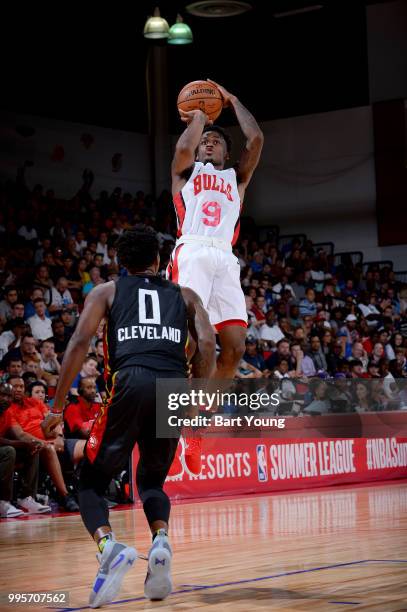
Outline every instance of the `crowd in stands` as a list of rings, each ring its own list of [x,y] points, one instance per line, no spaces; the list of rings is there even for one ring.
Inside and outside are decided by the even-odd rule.
[[[73,383],[66,412],[64,429],[56,432],[54,440],[44,440],[40,423],[52,402],[64,353],[79,317],[86,297],[93,287],[124,274],[117,259],[114,241],[127,229],[139,223],[156,228],[161,247],[161,273],[163,277],[175,242],[176,224],[170,193],[165,191],[155,200],[140,191],[134,196],[117,188],[110,194],[104,190],[96,199],[91,196],[92,174],[85,171],[83,185],[72,200],[59,200],[54,192],[37,185],[31,190],[26,187],[22,173],[17,181],[0,185],[0,387],[0,447],[15,448],[8,458],[8,462],[24,465],[31,475],[23,484],[22,508],[35,504],[36,471],[44,470],[53,482],[60,504],[67,510],[77,509],[65,480],[64,466],[79,461],[90,427],[105,396],[103,373],[103,325],[98,329],[80,373]],[[330,412],[331,399],[327,398],[330,381],[338,381],[339,387],[351,379],[358,379],[349,407],[356,412],[399,408],[404,406],[398,383],[407,376],[407,285],[398,282],[390,267],[372,267],[363,274],[362,267],[346,257],[336,266],[332,255],[314,247],[311,241],[292,240],[279,249],[277,241],[269,240],[260,242],[256,228],[248,224],[234,250],[240,262],[242,287],[246,297],[248,320],[246,350],[235,375],[237,379],[268,379],[296,383],[313,378],[311,393],[303,414]],[[2,495],[1,515],[18,511]],[[380,381],[373,389],[367,383],[369,379]],[[43,504],[37,511],[47,511]]]

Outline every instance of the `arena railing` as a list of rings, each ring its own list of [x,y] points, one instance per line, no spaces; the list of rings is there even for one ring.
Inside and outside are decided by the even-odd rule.
[[[335,247],[334,243],[329,241],[330,242],[313,243],[313,247],[316,251],[316,253],[319,249],[323,249],[328,255],[333,255]]]
[[[346,263],[346,259],[350,258],[353,264],[354,265],[363,264],[363,253],[360,251],[349,251],[347,252],[340,252],[334,253],[334,265],[340,265]]]
[[[390,260],[379,260],[375,261],[369,261],[363,262],[363,273],[365,274],[371,268],[377,268],[379,271],[385,267],[390,267],[391,270],[393,270],[393,262]]]
[[[397,281],[399,281],[403,283],[407,283],[407,270],[402,270],[404,271],[398,271],[394,272],[395,277]]]
[[[301,233],[296,234],[280,235],[278,238],[278,249],[280,250],[285,246],[292,243],[294,239],[298,239],[300,240],[302,245],[304,244],[307,239],[306,235]]]

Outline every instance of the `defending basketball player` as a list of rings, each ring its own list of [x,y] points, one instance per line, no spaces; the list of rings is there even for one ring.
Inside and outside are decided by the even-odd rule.
[[[231,107],[246,138],[246,144],[235,167],[224,169],[230,157],[231,140],[223,129],[210,123],[204,112],[197,110],[187,112],[180,110],[180,117],[188,125],[177,143],[172,165],[172,191],[178,224],[178,238],[167,273],[169,279],[191,288],[199,295],[220,338],[221,350],[213,377],[218,379],[234,377],[237,365],[244,352],[247,322],[245,301],[240,282],[240,266],[231,249],[238,239],[240,225],[240,215],[247,186],[259,161],[263,143],[263,135],[255,119],[237,98],[220,85],[208,80],[219,89],[223,98],[223,105]]]
[[[109,522],[108,509],[103,495],[112,477],[126,465],[134,445],[138,443],[140,455],[136,477],[137,487],[153,537],[144,594],[151,599],[164,599],[172,590],[170,570],[172,553],[168,538],[168,524],[170,512],[170,501],[162,487],[174,457],[178,440],[155,438],[156,378],[178,378],[187,376],[185,347],[189,331],[197,342],[198,350],[192,361],[193,375],[207,378],[215,366],[215,348],[214,333],[200,299],[191,289],[179,287],[157,276],[159,268],[158,239],[153,231],[129,230],[119,238],[117,245],[119,261],[128,269],[128,276],[95,287],[87,298],[75,332],[65,353],[52,411],[43,426],[44,432],[49,431],[60,420],[67,393],[86,356],[90,341],[102,319],[106,318],[105,339],[105,370],[109,400],[105,403],[93,425],[85,450],[85,460],[80,468],[79,491],[79,504],[83,522],[99,548],[100,567],[90,595],[90,607],[97,607],[115,599],[125,574],[137,559],[137,550],[116,541]]]

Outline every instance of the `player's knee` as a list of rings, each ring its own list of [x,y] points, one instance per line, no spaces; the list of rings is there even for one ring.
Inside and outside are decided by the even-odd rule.
[[[244,339],[239,339],[232,344],[222,349],[221,356],[223,361],[229,364],[238,364],[243,355],[245,351],[245,343]]]

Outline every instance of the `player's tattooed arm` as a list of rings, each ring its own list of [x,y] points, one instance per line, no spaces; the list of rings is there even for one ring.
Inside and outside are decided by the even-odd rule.
[[[250,180],[255,169],[258,164],[264,140],[263,134],[255,118],[245,106],[232,94],[222,86],[209,79],[208,81],[218,87],[222,95],[224,102],[224,106],[232,108],[235,113],[241,128],[246,138],[246,142],[245,147],[242,152],[236,170],[239,183],[246,187]]]
[[[207,115],[200,110],[194,110],[187,112],[180,110],[180,114],[181,120],[187,123],[187,127],[181,135],[177,143],[172,165],[173,194],[177,193],[179,189],[178,181],[182,179],[185,172],[193,166],[195,160],[196,150],[200,141],[204,127],[209,121]]]
[[[183,286],[181,290],[187,309],[189,330],[197,346],[195,353],[191,360],[192,371],[194,378],[208,378],[214,373],[216,365],[216,350],[215,335],[207,313],[203,306],[202,302],[198,295],[192,290]]]

